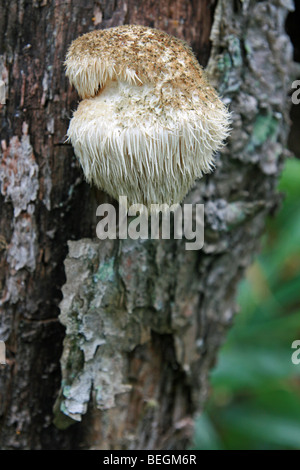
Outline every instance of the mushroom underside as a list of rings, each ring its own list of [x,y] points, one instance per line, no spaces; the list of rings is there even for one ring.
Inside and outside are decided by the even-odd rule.
[[[129,204],[142,204],[151,209],[151,204],[172,204],[181,202],[197,178],[211,171],[214,166],[214,154],[222,145],[228,130],[224,123],[227,111],[224,106],[202,105],[196,97],[189,102],[183,101],[180,107],[173,106],[168,100],[172,94],[180,100],[180,92],[168,88],[163,98],[169,102],[164,105],[155,88],[149,84],[140,86],[114,81],[103,88],[97,96],[81,102],[70,123],[68,137],[82,166],[87,181],[104,190],[115,199],[125,195]]]

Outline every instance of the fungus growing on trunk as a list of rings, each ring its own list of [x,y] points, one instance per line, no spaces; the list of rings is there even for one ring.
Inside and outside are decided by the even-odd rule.
[[[81,164],[87,181],[95,185],[117,199],[121,196],[127,196],[129,204],[142,204],[149,208],[154,204],[172,204],[181,202],[197,178],[211,171],[214,166],[214,152],[221,148],[229,130],[229,113],[206,78],[205,73],[190,48],[182,41],[163,32],[148,27],[127,25],[103,30],[97,30],[83,35],[72,42],[66,57],[66,74],[83,99],[70,122],[68,137]]]

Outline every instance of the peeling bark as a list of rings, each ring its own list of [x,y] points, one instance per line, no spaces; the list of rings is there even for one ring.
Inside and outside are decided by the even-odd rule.
[[[0,72],[6,88],[6,103],[0,106],[2,117],[1,131],[0,260],[0,339],[6,342],[7,366],[0,365],[0,432],[2,448],[15,449],[65,448],[136,449],[182,448],[190,442],[195,414],[201,410],[209,391],[208,375],[236,311],[235,298],[237,284],[257,251],[267,215],[275,210],[279,202],[276,185],[286,152],[285,145],[289,125],[287,91],[290,85],[291,44],[284,30],[284,21],[292,2],[282,0],[268,1],[149,1],[86,2],[84,8],[79,0],[34,2],[25,5],[22,0],[14,0],[8,5],[2,2],[0,20]],[[135,23],[156,27],[189,41],[203,66],[208,63],[208,73],[232,111],[233,129],[228,145],[218,157],[216,171],[197,182],[184,202],[206,204],[205,246],[199,251],[186,251],[184,240],[100,240],[95,239],[96,205],[108,200],[105,194],[94,191],[85,184],[71,147],[63,143],[71,113],[76,107],[77,96],[66,81],[62,64],[66,50],[72,39],[94,28],[115,26],[124,23]]]

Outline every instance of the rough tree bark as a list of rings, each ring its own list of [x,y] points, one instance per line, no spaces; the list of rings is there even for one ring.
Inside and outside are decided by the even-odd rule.
[[[53,449],[98,448],[103,449],[182,448],[191,440],[193,416],[201,410],[209,389],[208,375],[234,316],[236,287],[258,248],[266,217],[278,204],[276,185],[284,157],[288,125],[286,92],[290,84],[291,45],[284,29],[285,17],[293,5],[291,1],[217,0],[102,1],[2,0],[0,14],[0,73],[6,86],[6,105],[1,105],[0,286],[0,339],[6,341],[7,366],[0,366],[0,434],[2,449]],[[104,28],[126,23],[142,24],[162,29],[187,41],[194,50],[233,113],[232,134],[227,147],[218,158],[216,171],[198,182],[184,202],[205,204],[206,224],[204,249],[187,252],[184,240],[100,241],[95,238],[96,206],[108,197],[95,192],[85,183],[71,146],[64,143],[68,122],[79,98],[65,80],[63,62],[68,45],[78,35],[96,28]]]

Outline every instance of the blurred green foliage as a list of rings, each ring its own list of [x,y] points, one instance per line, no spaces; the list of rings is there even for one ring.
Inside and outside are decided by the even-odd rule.
[[[279,189],[286,194],[282,208],[275,218],[268,221],[267,230],[263,240],[263,251],[248,272],[247,278],[240,284],[238,300],[240,311],[219,356],[218,364],[211,374],[211,396],[204,412],[197,421],[193,449],[300,449],[300,365],[293,364],[291,357],[294,351],[291,347],[293,340],[300,340],[300,160],[290,159],[286,163],[280,182]]]

